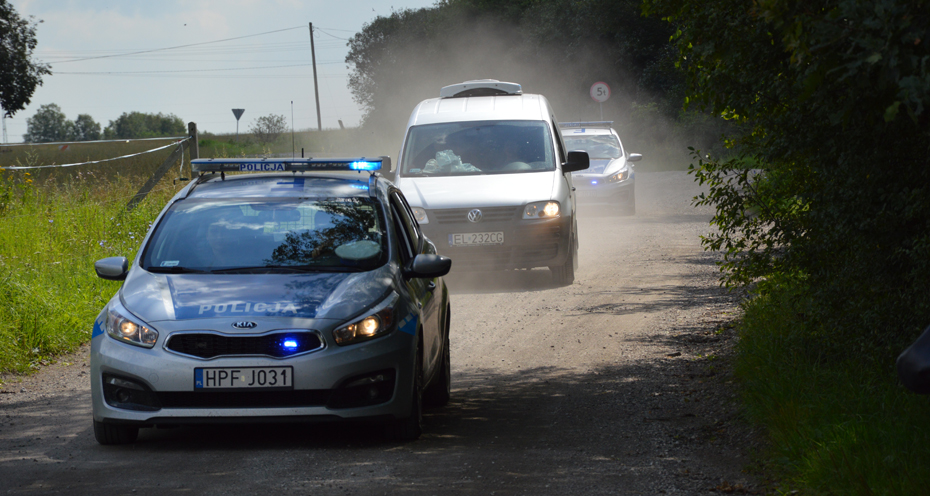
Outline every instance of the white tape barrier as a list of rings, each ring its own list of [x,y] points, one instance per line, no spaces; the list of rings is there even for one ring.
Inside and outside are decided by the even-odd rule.
[[[182,138],[179,142],[166,145],[153,149],[137,153],[112,158],[93,161],[68,164],[60,164],[36,166],[20,166],[0,167],[0,170],[28,170],[35,169],[58,168],[72,167],[76,166],[94,164],[124,159],[158,151],[175,146],[182,146],[182,142],[191,138]]]
[[[0,143],[0,147],[40,146],[53,145],[72,145],[83,144],[106,143],[124,142],[149,141],[181,140],[190,138],[187,136],[179,136],[177,137],[160,137],[148,138],[126,139],[97,140],[81,141],[57,142],[40,142],[18,143]]]

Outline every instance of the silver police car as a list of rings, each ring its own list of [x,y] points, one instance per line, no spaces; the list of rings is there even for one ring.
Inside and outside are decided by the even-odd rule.
[[[625,215],[634,215],[636,211],[634,163],[642,159],[642,155],[637,153],[629,153],[622,144],[617,133],[612,127],[612,120],[601,122],[559,122],[566,148],[572,150],[582,150],[587,152],[590,158],[590,167],[586,170],[573,172],[572,176],[579,207],[597,207],[601,212]]]
[[[125,281],[94,322],[91,352],[91,381],[94,435],[101,445],[135,442],[140,428],[177,424],[232,422],[364,420],[385,423],[387,436],[405,441],[420,436],[423,404],[444,405],[450,396],[449,295],[442,278],[450,269],[451,261],[436,254],[435,245],[423,235],[401,191],[377,174],[322,174],[318,171],[374,171],[390,158],[374,159],[209,159],[192,161],[192,169],[201,174],[170,201],[153,224],[131,266],[127,257],[112,257],[95,262],[98,277]],[[232,174],[228,172],[263,172],[259,174]]]

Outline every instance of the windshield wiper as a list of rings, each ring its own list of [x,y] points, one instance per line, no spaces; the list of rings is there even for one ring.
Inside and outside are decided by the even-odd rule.
[[[207,271],[198,269],[194,269],[180,266],[173,266],[169,267],[148,267],[144,269],[148,271],[154,273],[180,274],[189,273],[206,273]]]
[[[356,267],[335,266],[287,265],[265,265],[267,266],[240,267],[212,270],[211,273],[221,274],[238,273],[286,272],[301,273],[324,272],[355,272],[363,270]]]

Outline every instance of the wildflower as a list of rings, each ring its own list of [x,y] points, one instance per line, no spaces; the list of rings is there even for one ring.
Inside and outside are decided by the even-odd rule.
[[[49,219],[49,223],[53,223],[53,219]]]

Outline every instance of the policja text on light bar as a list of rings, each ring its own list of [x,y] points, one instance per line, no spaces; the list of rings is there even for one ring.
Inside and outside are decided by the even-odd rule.
[[[309,158],[261,159],[229,159],[225,158],[195,159],[191,161],[192,172],[239,172],[320,171],[376,171],[385,168],[389,170],[391,166],[391,159],[387,156],[372,158],[359,157],[355,158]]]

